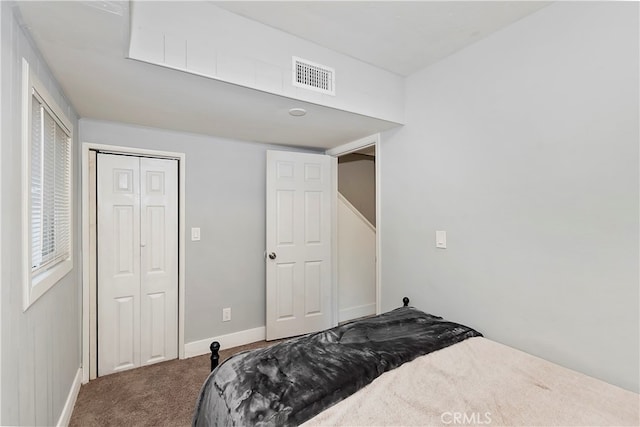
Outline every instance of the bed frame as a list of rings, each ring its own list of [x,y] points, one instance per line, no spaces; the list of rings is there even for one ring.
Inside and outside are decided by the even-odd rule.
[[[218,366],[220,357],[219,353],[220,347],[220,343],[217,341],[213,341],[210,345],[211,354],[210,358],[211,364],[211,372]],[[408,297],[404,297],[402,301],[404,307],[407,307],[410,301]]]

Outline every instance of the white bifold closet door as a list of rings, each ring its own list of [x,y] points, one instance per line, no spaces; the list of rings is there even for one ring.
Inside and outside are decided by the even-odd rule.
[[[176,358],[178,347],[178,213],[177,160],[171,160],[99,153],[97,157],[98,289],[98,376],[103,375]]]

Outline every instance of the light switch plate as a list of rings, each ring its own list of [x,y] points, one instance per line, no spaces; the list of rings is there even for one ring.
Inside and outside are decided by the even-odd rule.
[[[436,231],[436,248],[439,248],[444,249],[447,247],[446,244],[446,231]]]
[[[197,228],[195,227],[191,229],[191,240],[194,241],[200,241],[200,228]]]

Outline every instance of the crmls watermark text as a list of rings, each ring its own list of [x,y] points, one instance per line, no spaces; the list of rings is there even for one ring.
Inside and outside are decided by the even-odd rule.
[[[445,412],[441,414],[441,420],[443,424],[464,425],[488,425],[492,423],[491,416],[490,412],[479,413],[481,412],[473,412],[469,413],[465,412]]]

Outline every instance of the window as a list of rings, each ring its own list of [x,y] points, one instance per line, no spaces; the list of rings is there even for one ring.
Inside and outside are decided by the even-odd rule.
[[[25,266],[24,305],[25,310],[72,269],[71,197],[72,193],[71,166],[72,128],[68,120],[46,90],[29,70],[29,64],[23,60],[23,206],[24,211],[23,220],[23,261]]]

